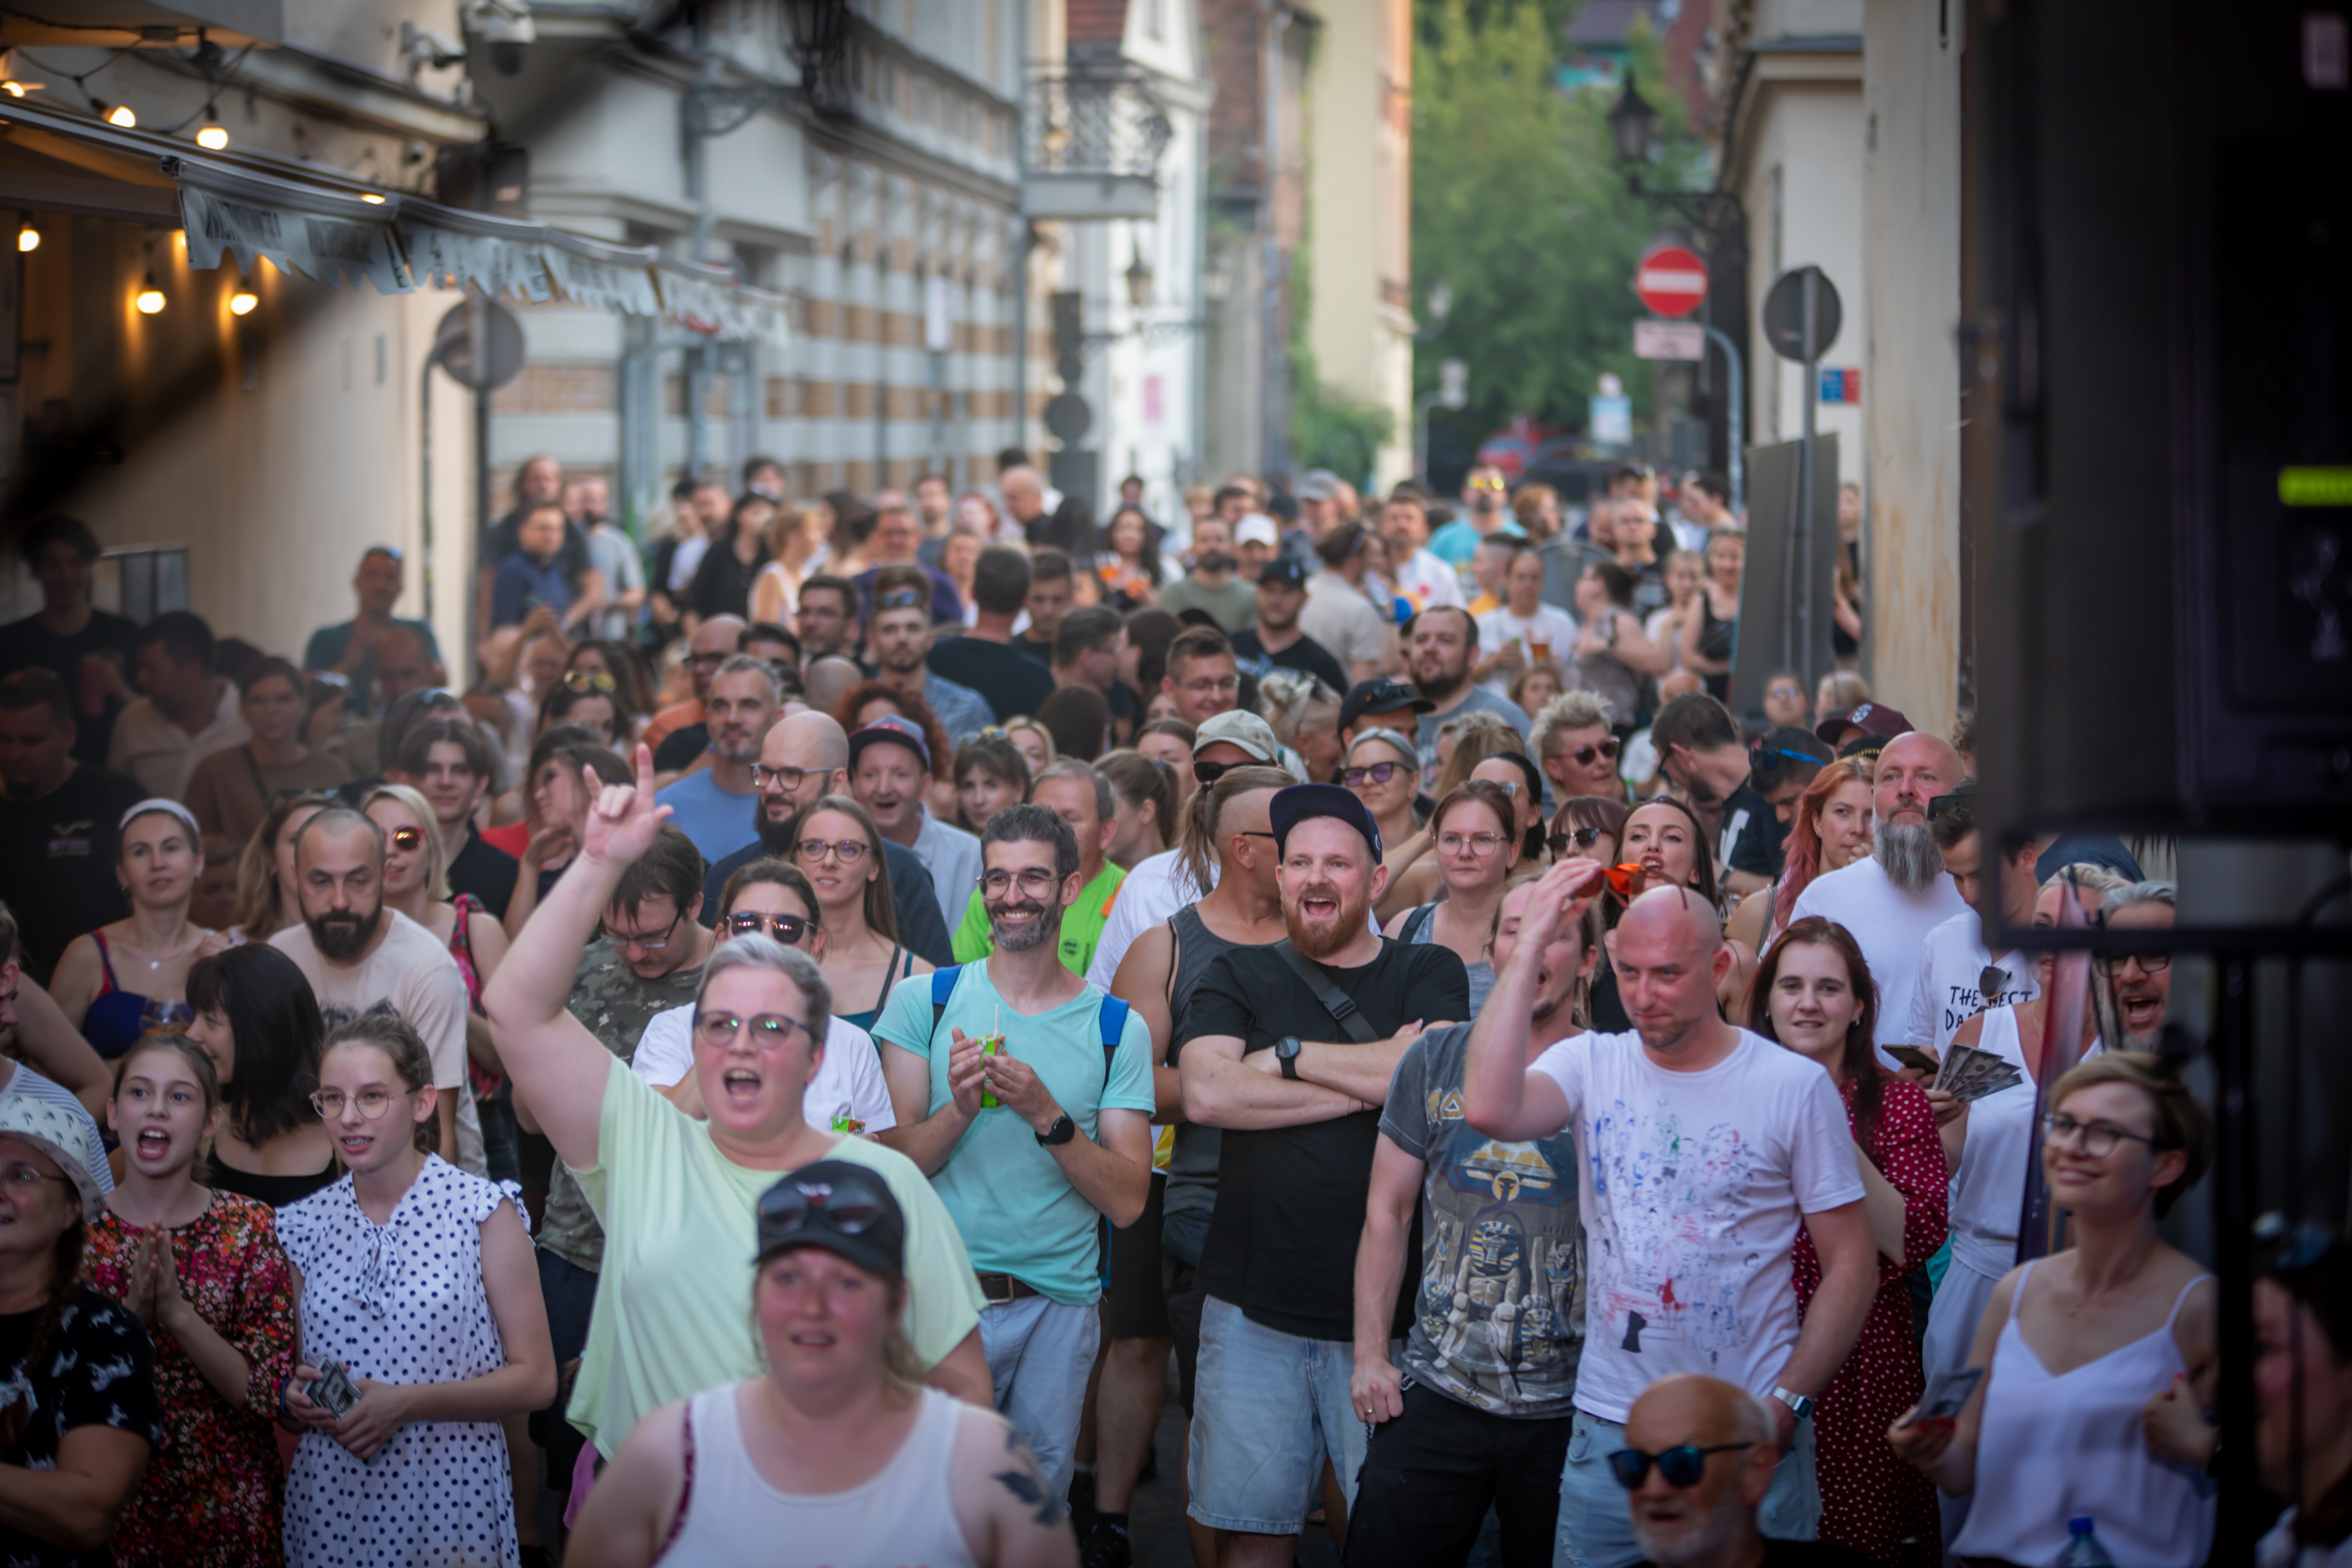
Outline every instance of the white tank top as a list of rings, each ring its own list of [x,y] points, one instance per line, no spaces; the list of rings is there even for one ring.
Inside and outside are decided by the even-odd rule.
[[[2209,1557],[2217,1517],[2213,1488],[2200,1470],[2152,1457],[2140,1422],[2144,1405],[2188,1370],[2174,1340],[2174,1323],[2189,1289],[2211,1276],[2200,1276],[2182,1289],[2162,1328],[2062,1375],[2051,1375],[2022,1335],[2018,1315],[2034,1264],[2028,1262],[2020,1275],[2009,1317],[1996,1345],[1977,1445],[1976,1484],[1965,1526],[1951,1550],[1962,1559],[1987,1558],[2024,1564],[2055,1563],[2068,1545],[2068,1519],[2087,1515],[2112,1559],[2137,1568],[2195,1568]]]
[[[1954,1259],[1995,1280],[2014,1266],[2036,1094],[2035,1084],[2024,1060],[2013,1007],[2003,1006],[1985,1012],[1978,1047],[2014,1064],[2024,1076],[2022,1083],[1973,1102],[1969,1109],[1967,1135],[1960,1162],[1949,1187],[1949,1224]]]
[[[745,1447],[739,1401],[746,1384],[731,1384],[695,1395],[686,1412],[686,1487],[678,1517],[657,1561],[698,1568],[776,1568],[778,1564],[921,1563],[929,1568],[979,1568],[951,1506],[950,1463],[962,1408],[953,1397],[925,1387],[916,1422],[896,1455],[874,1478],[846,1491],[817,1495],[791,1495],[776,1489],[757,1471]]]

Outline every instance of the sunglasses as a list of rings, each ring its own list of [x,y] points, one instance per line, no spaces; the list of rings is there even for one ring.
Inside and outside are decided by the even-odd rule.
[[[1195,761],[1192,765],[1194,778],[1199,784],[1204,786],[1213,784],[1225,773],[1236,768],[1265,764],[1254,762],[1234,763]]]
[[[393,829],[387,837],[387,841],[392,848],[404,852],[412,852],[419,848],[425,842],[422,828],[415,826],[403,826]]]
[[[1613,761],[1619,756],[1622,742],[1613,736],[1597,742],[1580,747],[1570,756],[1578,766],[1590,767],[1597,758]]]
[[[884,1212],[877,1194],[858,1183],[844,1180],[834,1183],[795,1182],[772,1188],[761,1196],[758,1207],[761,1233],[792,1235],[817,1226],[848,1236],[863,1235],[881,1218]]]
[[[562,681],[566,689],[576,694],[598,693],[610,696],[617,690],[617,683],[610,673],[605,671],[575,668],[565,671]]]
[[[1404,770],[1405,764],[1394,763],[1382,763],[1367,766],[1346,768],[1342,773],[1342,782],[1349,788],[1360,787],[1368,781],[1373,784],[1385,784],[1398,773]]]
[[[1562,830],[1555,830],[1548,835],[1546,841],[1550,853],[1555,857],[1563,856],[1571,846],[1579,849],[1589,849],[1607,831],[1601,827],[1586,826]]]
[[[1635,1448],[1619,1449],[1609,1456],[1610,1469],[1621,1486],[1629,1492],[1640,1489],[1654,1462],[1665,1483],[1679,1489],[1693,1487],[1704,1477],[1706,1458],[1714,1454],[1746,1450],[1759,1446],[1752,1441],[1704,1447],[1684,1444],[1654,1455]]]
[[[725,916],[724,924],[730,936],[744,936],[765,931],[784,946],[797,946],[815,922],[809,917],[784,913],[767,914],[752,911],[740,911]]]
[[[912,589],[901,589],[877,595],[873,608],[876,613],[898,609],[928,607],[929,596]]]

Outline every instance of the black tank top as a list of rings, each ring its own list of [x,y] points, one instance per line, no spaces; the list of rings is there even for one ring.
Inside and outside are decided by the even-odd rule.
[[[277,1209],[286,1207],[336,1182],[341,1175],[331,1152],[324,1170],[311,1174],[269,1174],[242,1171],[215,1158],[208,1162],[203,1180],[207,1186],[248,1197]]]
[[[1183,1260],[1197,1266],[1214,1202],[1221,1153],[1220,1130],[1186,1121],[1177,1124],[1163,1196],[1162,1246]],[[1169,918],[1168,923],[1176,946],[1169,985],[1169,1002],[1171,1022],[1170,1063],[1176,1059],[1173,1043],[1183,1038],[1190,1004],[1209,964],[1220,954],[1243,945],[1216,936],[1199,917],[1196,905],[1186,905]]]

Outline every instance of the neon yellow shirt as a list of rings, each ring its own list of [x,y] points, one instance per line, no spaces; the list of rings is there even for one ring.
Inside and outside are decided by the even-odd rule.
[[[1108,860],[1096,877],[1083,887],[1076,901],[1063,911],[1059,952],[1062,963],[1084,978],[1106,925],[1110,905],[1127,873]],[[980,889],[972,889],[964,915],[951,939],[951,952],[958,963],[969,963],[987,957],[992,951],[992,937]]]

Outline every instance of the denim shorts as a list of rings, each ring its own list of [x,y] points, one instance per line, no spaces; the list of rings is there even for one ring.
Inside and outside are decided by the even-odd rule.
[[[1196,1399],[1190,1442],[1191,1519],[1214,1529],[1288,1536],[1303,1527],[1327,1455],[1351,1504],[1369,1436],[1351,1404],[1352,1345],[1347,1342],[1301,1339],[1250,1321],[1234,1305],[1211,1296],[1202,1308]]]

